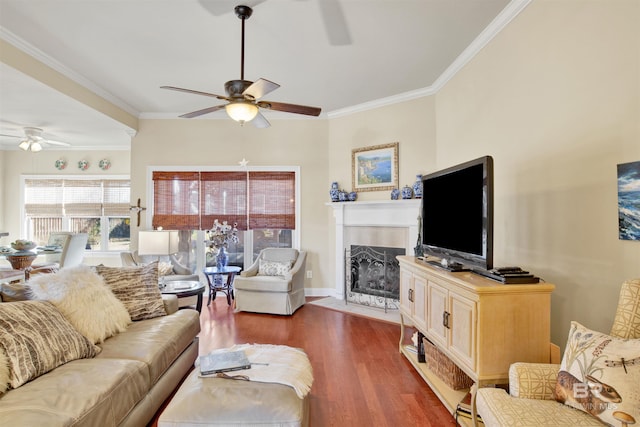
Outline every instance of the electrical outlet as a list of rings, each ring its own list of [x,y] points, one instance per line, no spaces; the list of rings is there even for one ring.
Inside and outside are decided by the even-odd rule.
[[[306,273],[306,277],[309,279],[313,278],[312,277],[312,271],[310,270],[309,269]]]

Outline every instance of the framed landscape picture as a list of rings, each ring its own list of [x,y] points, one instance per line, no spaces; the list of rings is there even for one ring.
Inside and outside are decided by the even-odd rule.
[[[619,230],[619,238],[622,240],[636,240],[640,241],[640,161],[627,163],[617,165],[618,179],[618,200],[619,216],[618,220]]]
[[[398,142],[393,143],[352,149],[352,186],[353,190],[358,192],[367,191],[379,191],[390,190],[398,187]]]

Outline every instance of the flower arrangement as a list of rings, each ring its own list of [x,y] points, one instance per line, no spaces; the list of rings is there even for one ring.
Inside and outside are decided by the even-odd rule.
[[[239,243],[237,224],[229,225],[227,221],[220,222],[216,219],[213,224],[212,228],[206,232],[207,238],[209,244],[218,248],[223,247],[227,247],[229,243]]]

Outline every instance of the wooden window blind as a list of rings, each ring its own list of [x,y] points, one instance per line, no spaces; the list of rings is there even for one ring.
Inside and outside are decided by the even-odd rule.
[[[277,172],[269,171],[257,172],[207,171],[197,172],[169,172],[157,171],[152,174],[154,186],[154,208],[152,224],[154,228],[161,226],[166,229],[189,230],[210,229],[215,219],[238,224],[239,230],[256,229],[295,229],[295,202],[296,172]]]
[[[27,216],[34,218],[47,218],[68,216],[79,217],[129,216],[130,180],[74,179],[40,179],[25,179],[25,212]]]
[[[200,228],[199,196],[199,172],[153,172],[152,178],[154,185],[154,209],[152,223],[153,228],[161,227],[172,230],[196,230]]]
[[[249,172],[249,198],[248,219],[249,229],[295,229],[295,172]]]
[[[226,221],[230,224],[237,223],[238,230],[247,230],[247,176],[246,172],[200,172],[200,199],[201,225],[203,229],[210,229],[217,218],[220,222]]]

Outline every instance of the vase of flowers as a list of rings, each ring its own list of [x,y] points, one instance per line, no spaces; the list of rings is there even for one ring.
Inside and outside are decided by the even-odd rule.
[[[207,246],[217,249],[216,258],[216,267],[220,269],[228,265],[228,255],[226,249],[230,243],[239,243],[237,224],[229,225],[227,221],[220,222],[216,219],[213,224],[212,228],[206,232],[207,238]]]

